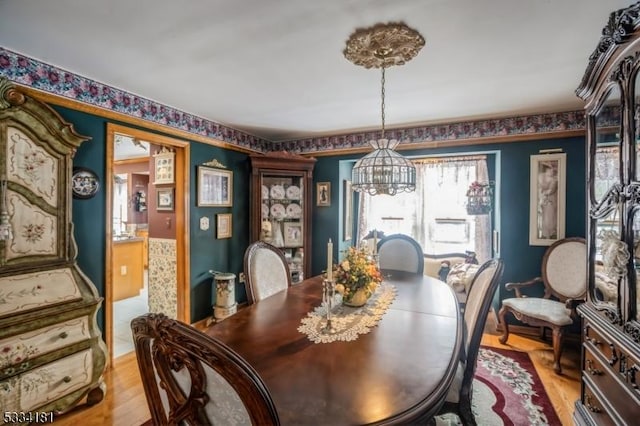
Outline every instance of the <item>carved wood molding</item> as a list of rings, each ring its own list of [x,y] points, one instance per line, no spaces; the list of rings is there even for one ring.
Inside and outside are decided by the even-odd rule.
[[[416,56],[425,44],[424,38],[415,30],[402,23],[392,23],[384,24],[380,23],[370,27],[357,29],[348,39],[343,53],[346,59],[357,65],[363,66],[368,69],[402,65]]]
[[[598,81],[597,77],[601,74],[605,66],[615,51],[619,46],[628,42],[633,34],[637,31],[640,23],[639,19],[640,15],[640,2],[625,8],[611,13],[607,25],[603,28],[600,40],[596,48],[589,57],[589,61],[584,75],[579,87],[576,89],[576,93],[580,98],[585,99],[592,95],[594,91]]]

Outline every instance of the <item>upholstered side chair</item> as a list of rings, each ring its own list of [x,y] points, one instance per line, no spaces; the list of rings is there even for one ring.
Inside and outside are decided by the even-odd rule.
[[[507,341],[509,334],[509,325],[506,321],[506,315],[510,312],[520,321],[530,325],[540,327],[540,336],[544,337],[545,328],[551,328],[554,357],[554,370],[557,374],[561,374],[561,365],[560,361],[564,331],[578,319],[574,308],[586,297],[587,285],[587,260],[586,243],[583,238],[574,237],[558,240],[549,247],[542,258],[542,277],[537,277],[523,283],[507,283],[504,288],[516,291],[516,297],[504,299],[499,314],[499,319],[503,329],[503,334],[499,339],[504,345]],[[525,288],[541,282],[544,286],[544,295],[540,297],[527,297],[520,291]]]
[[[251,304],[270,296],[291,286],[292,282],[288,264],[281,250],[268,243],[262,241],[258,241],[249,245],[245,252],[244,259],[244,268],[246,283],[248,303]]]
[[[133,319],[131,323],[137,360],[153,425],[187,425],[192,426],[226,424],[279,425],[279,417],[267,387],[254,369],[234,351],[223,343],[188,325],[160,314],[146,314]]]
[[[453,412],[458,415],[463,425],[477,425],[471,407],[472,385],[476,369],[476,362],[485,325],[493,297],[501,279],[503,271],[503,262],[498,259],[493,259],[484,263],[475,275],[467,295],[467,300],[463,316],[465,328],[464,339],[457,371],[444,404],[439,413],[441,414]]]
[[[402,234],[392,234],[379,241],[377,248],[380,269],[402,271],[423,275],[424,269],[424,258],[423,251],[419,243],[409,236]]]

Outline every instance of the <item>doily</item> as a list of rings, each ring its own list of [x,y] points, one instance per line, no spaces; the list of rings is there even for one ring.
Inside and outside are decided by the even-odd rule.
[[[322,330],[326,323],[326,308],[324,304],[317,307],[304,318],[297,330],[305,335],[315,343],[328,343],[336,341],[352,341],[357,339],[359,335],[369,333],[371,328],[375,327],[396,297],[396,288],[389,284],[381,284],[364,306],[356,308],[341,305],[341,296],[337,295],[335,301],[335,306],[332,310],[332,323],[336,330],[335,334],[323,334]]]

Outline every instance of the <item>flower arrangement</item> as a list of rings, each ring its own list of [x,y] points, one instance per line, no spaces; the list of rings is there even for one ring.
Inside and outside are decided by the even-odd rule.
[[[373,294],[379,283],[382,283],[382,276],[378,268],[374,259],[363,249],[350,247],[347,252],[345,257],[339,264],[334,266],[334,277],[336,284],[336,291],[342,295],[343,301],[349,303],[358,294],[366,300]]]
[[[472,182],[467,190],[466,195],[468,199],[466,207],[468,215],[477,215],[486,214],[491,211],[491,206],[493,191],[490,183],[481,183],[477,181]]]

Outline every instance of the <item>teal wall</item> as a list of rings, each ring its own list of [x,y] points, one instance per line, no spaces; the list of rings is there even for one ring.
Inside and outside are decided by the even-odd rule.
[[[236,299],[242,301],[246,301],[246,292],[243,284],[238,283],[239,274],[243,269],[243,260],[244,252],[249,243],[249,199],[250,167],[247,154],[227,150],[194,141],[191,145],[191,178],[190,182],[191,194],[190,240],[191,308],[191,320],[194,322],[212,315],[212,307],[215,302],[215,292],[212,292],[212,278],[208,270],[236,273]],[[216,208],[212,207],[196,207],[197,200],[195,192],[197,175],[197,165],[212,159],[213,157],[233,171],[233,207]],[[232,239],[215,239],[215,221],[217,213],[232,213]],[[207,216],[210,221],[210,228],[206,231],[200,231],[199,222],[201,216]]]
[[[240,274],[244,252],[249,243],[249,181],[250,167],[247,155],[197,142],[191,142],[191,207],[190,228],[191,320],[195,322],[211,315],[211,307],[215,301],[212,291],[212,277],[207,273],[210,269]],[[546,247],[528,245],[529,216],[529,167],[530,155],[537,154],[541,149],[562,148],[567,154],[567,190],[566,235],[584,237],[586,233],[585,218],[586,193],[585,152],[585,137],[570,138],[404,151],[407,156],[436,155],[446,153],[470,153],[484,151],[500,151],[500,161],[495,171],[490,164],[490,175],[500,182],[498,195],[502,203],[494,219],[500,223],[501,237],[501,257],[505,264],[503,283],[496,297],[496,307],[500,299],[512,296],[504,288],[504,283],[527,280],[540,274],[541,260]],[[333,260],[340,259],[340,252],[350,244],[343,240],[342,218],[343,180],[350,179],[350,170],[354,161],[363,154],[319,157],[314,170],[314,182],[331,182],[331,207],[315,207],[315,187],[312,221],[312,275],[321,273],[327,266],[326,244],[330,237],[334,243]],[[88,200],[74,200],[72,205],[76,239],[79,249],[78,262],[81,268],[95,284],[100,294],[104,295],[105,221],[105,193],[103,187],[96,197]],[[93,115],[55,106],[65,120],[73,124],[78,132],[93,138],[80,147],[74,159],[74,165],[87,167],[96,172],[102,183],[105,176],[105,140],[107,120]],[[197,165],[215,158],[234,171],[234,185],[233,208],[196,207],[196,193]],[[217,213],[233,213],[233,238],[218,240],[214,237],[215,226],[206,231],[199,231],[199,217],[206,215],[214,226]],[[244,285],[236,283],[236,296],[239,302],[246,300]],[[100,326],[105,327],[102,309],[98,318]]]

